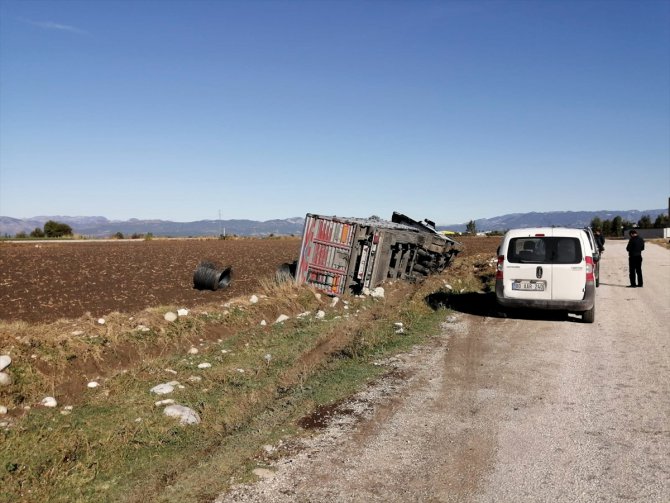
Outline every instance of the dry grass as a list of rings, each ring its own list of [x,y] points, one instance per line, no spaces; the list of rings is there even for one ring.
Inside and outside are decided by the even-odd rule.
[[[667,249],[670,249],[670,239],[666,239],[660,238],[659,239],[655,239],[649,240],[649,242],[660,245],[661,246]]]

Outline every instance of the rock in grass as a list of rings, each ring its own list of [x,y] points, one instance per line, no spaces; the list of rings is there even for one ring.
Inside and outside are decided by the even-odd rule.
[[[41,405],[45,407],[53,408],[57,406],[57,402],[55,398],[54,397],[46,396],[40,403]]]
[[[177,314],[176,314],[173,312],[168,312],[164,314],[164,319],[169,322],[173,322],[177,320]]]
[[[10,356],[8,355],[0,355],[0,371],[4,370],[6,368],[11,364],[12,360]]]
[[[289,319],[289,316],[285,315],[286,314],[282,314],[276,319],[275,324],[283,323],[285,321]]]
[[[177,315],[181,317],[183,316],[187,316],[189,314],[189,310],[187,309],[180,309],[177,311]]]
[[[371,297],[376,298],[384,298],[385,294],[384,288],[382,287],[377,287],[372,291],[371,296]]]
[[[4,372],[0,372],[0,386],[7,386],[12,384],[12,379],[10,375]]]
[[[199,424],[201,420],[197,412],[192,409],[191,408],[176,404],[174,404],[166,407],[163,412],[167,416],[177,418],[179,419],[180,424],[185,425],[195,424]]]
[[[174,391],[175,386],[179,385],[178,381],[171,381],[167,383],[160,384],[151,388],[150,392],[161,395],[164,394],[168,394]]]

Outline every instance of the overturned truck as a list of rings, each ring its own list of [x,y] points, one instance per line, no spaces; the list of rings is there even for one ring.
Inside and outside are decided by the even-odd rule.
[[[300,254],[294,276],[299,284],[306,283],[331,295],[339,295],[349,292],[356,294],[375,287],[389,279],[397,279],[415,281],[428,275],[445,269],[460,250],[459,243],[436,231],[434,223],[428,220],[419,222],[394,211],[391,222],[376,218],[363,219],[307,214],[305,221]]]

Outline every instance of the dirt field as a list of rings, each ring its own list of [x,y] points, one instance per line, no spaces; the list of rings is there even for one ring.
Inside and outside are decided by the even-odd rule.
[[[300,238],[281,239],[251,239],[229,240],[205,239],[159,239],[148,241],[134,240],[91,242],[0,243],[0,320],[9,321],[50,322],[62,318],[77,318],[88,313],[94,317],[102,317],[113,311],[133,313],[149,307],[163,306],[193,307],[253,293],[258,290],[260,280],[273,277],[276,269],[281,263],[296,260],[299,254]],[[234,279],[228,289],[216,291],[200,291],[193,288],[193,274],[198,264],[205,259],[223,266],[232,265]],[[465,249],[461,256],[495,252],[500,238],[460,237]]]
[[[280,263],[297,259],[300,245],[299,238],[289,239],[193,240],[173,240],[43,243],[21,244],[5,243],[0,246],[0,319],[7,321],[49,322],[61,318],[77,318],[88,312],[96,318],[115,311],[132,313],[149,307],[174,305],[187,308],[252,293],[259,287],[259,280],[272,277]],[[212,261],[222,266],[232,265],[233,281],[228,289],[215,291],[193,289],[193,274],[198,264],[204,260]]]

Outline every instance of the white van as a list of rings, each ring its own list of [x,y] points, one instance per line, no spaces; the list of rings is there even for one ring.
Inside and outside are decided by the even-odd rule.
[[[593,323],[595,315],[595,290],[596,292],[593,252],[587,236],[583,229],[551,227],[546,228],[512,229],[505,234],[498,251],[498,260],[496,278],[496,297],[500,306],[514,308],[530,308],[567,311],[581,314],[584,322]]]

